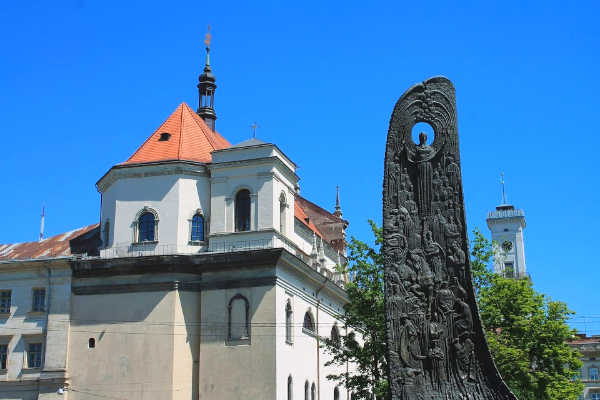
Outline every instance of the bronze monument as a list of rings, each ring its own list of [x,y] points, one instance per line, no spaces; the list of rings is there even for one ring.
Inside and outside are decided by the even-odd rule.
[[[472,283],[461,177],[455,98],[455,91],[451,82],[443,77],[435,77],[414,86],[404,93],[395,106],[390,123],[386,147],[383,206],[386,329],[390,387],[393,400],[477,400],[516,399],[500,377],[487,346],[476,303]],[[428,123],[433,129],[435,137],[431,145],[427,145],[427,134],[421,133],[417,144],[412,138],[412,128],[419,122]]]

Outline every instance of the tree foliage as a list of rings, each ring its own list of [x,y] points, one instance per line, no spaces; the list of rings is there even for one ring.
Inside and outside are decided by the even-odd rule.
[[[546,296],[535,291],[529,279],[511,279],[502,277],[490,271],[489,264],[494,252],[491,243],[476,228],[472,244],[471,263],[475,293],[489,346],[501,375],[520,400],[575,400],[582,393],[583,385],[572,377],[576,376],[582,364],[576,351],[571,349],[565,342],[575,334],[565,323],[572,313],[563,302],[553,301]],[[348,246],[349,262],[344,271],[352,277],[346,288],[349,301],[340,317],[348,327],[347,334],[340,335],[340,343],[335,343],[329,339],[325,340],[325,348],[332,358],[326,365],[346,366],[347,361],[356,366],[346,373],[328,375],[328,379],[336,380],[353,393],[355,399],[387,399],[389,395],[386,372],[385,347],[384,275],[383,257],[381,253],[382,232],[373,221],[369,221],[375,238],[375,246],[371,247],[367,243],[352,237]]]
[[[325,341],[325,348],[332,358],[326,365],[336,365],[345,366],[347,361],[355,366],[347,373],[328,375],[328,379],[336,380],[341,383],[354,394],[354,399],[372,399],[374,394],[379,399],[385,399],[388,390],[385,354],[384,272],[383,263],[383,257],[380,251],[382,240],[382,231],[373,221],[369,221],[373,233],[375,237],[375,249],[362,241],[352,237],[348,245],[348,264],[344,270],[352,277],[346,287],[346,292],[350,301],[344,306],[344,313],[341,317],[348,328],[348,334],[340,336],[340,343],[336,343],[329,339]],[[356,332],[360,333],[358,338]]]
[[[473,276],[481,317],[489,347],[500,372],[506,382],[520,400],[575,400],[582,393],[583,387],[580,381],[574,379],[582,365],[579,353],[568,346],[567,341],[573,337],[574,331],[570,329],[566,322],[573,312],[568,309],[565,303],[552,300],[533,289],[531,280],[527,278],[517,279],[504,277],[490,272],[487,266],[493,251],[490,243],[479,231],[475,230],[471,256],[472,260]]]

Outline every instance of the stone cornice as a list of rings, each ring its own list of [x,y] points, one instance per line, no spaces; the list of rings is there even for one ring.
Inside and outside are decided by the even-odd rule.
[[[162,161],[149,163],[135,164],[119,164],[112,167],[96,184],[97,189],[101,194],[106,190],[115,182],[119,179],[130,178],[137,178],[158,176],[171,175],[185,175],[207,177],[209,176],[207,164],[198,162],[177,160]]]

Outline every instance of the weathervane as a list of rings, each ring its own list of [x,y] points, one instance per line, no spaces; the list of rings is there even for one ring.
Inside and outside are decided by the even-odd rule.
[[[210,32],[210,25],[208,25],[207,30],[207,32],[205,36],[204,43],[206,47],[206,67],[209,67],[210,65],[209,55],[210,49],[210,45],[212,36]]]

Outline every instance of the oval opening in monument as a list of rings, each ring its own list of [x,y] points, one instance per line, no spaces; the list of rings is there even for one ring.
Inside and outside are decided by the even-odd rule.
[[[412,139],[414,143],[418,145],[421,142],[419,137],[420,133],[425,133],[427,137],[426,144],[429,145],[433,144],[435,134],[433,127],[429,123],[423,122],[418,122],[413,126],[412,131]]]

